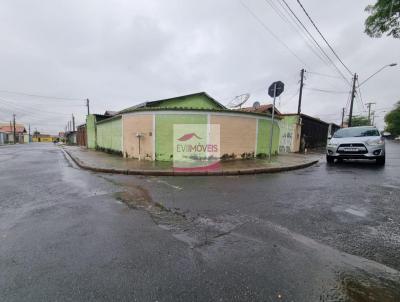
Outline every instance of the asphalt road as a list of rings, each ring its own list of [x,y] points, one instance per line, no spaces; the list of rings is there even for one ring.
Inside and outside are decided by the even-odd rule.
[[[49,144],[36,144],[0,147],[0,301],[400,301],[400,144],[388,142],[387,147],[387,164],[383,168],[368,162],[349,162],[328,166],[324,162],[303,170],[265,175],[220,177],[140,177],[94,173],[78,169],[65,156],[60,148]]]

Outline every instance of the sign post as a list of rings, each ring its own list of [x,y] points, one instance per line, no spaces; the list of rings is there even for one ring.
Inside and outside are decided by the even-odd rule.
[[[272,147],[273,140],[274,126],[275,105],[276,97],[281,95],[281,94],[284,90],[284,83],[280,81],[278,81],[271,84],[268,90],[269,97],[273,97],[272,115],[271,128],[270,136],[269,153],[269,161],[271,161]]]

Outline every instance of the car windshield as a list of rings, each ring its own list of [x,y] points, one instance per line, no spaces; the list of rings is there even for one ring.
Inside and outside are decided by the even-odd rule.
[[[359,137],[372,136],[380,136],[380,134],[378,130],[374,128],[358,128],[354,127],[356,128],[349,128],[341,129],[336,132],[333,137],[336,138]]]

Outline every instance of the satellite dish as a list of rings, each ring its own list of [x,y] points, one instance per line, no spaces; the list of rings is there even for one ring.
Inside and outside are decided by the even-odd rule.
[[[250,94],[248,93],[247,93],[237,96],[227,104],[227,107],[232,108],[237,108],[237,107],[241,108],[242,105],[250,98]]]
[[[255,110],[259,109],[261,105],[260,106],[260,102],[257,101],[253,103],[253,109]]]

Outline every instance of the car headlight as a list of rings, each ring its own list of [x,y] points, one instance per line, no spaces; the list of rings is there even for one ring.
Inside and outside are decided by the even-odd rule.
[[[338,146],[338,144],[332,143],[327,143],[329,144],[326,146],[331,147],[333,148]]]
[[[373,140],[367,141],[367,144],[371,146],[376,146],[385,144],[383,143],[385,142],[381,139],[377,140]]]

